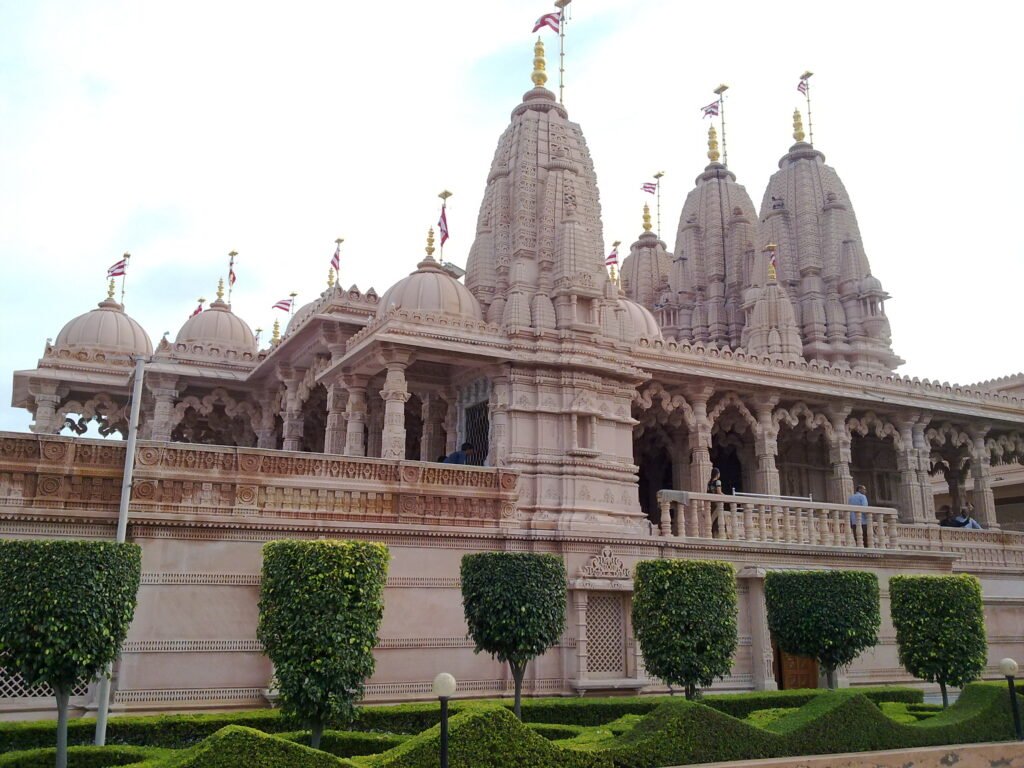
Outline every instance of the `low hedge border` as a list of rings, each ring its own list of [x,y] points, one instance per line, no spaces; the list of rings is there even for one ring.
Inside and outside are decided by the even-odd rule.
[[[319,750],[344,758],[382,753],[403,743],[411,737],[407,735],[401,735],[325,730],[322,735]],[[276,733],[276,737],[309,747],[310,731]]]
[[[173,754],[170,750],[128,746],[106,746],[104,747],[73,747],[69,749],[69,765],[73,768],[106,768],[110,766],[123,766]],[[0,768],[51,768],[55,763],[55,747],[12,752],[0,755]]]
[[[282,716],[278,710],[265,709],[230,713],[145,716],[116,716],[109,720],[106,742],[110,745],[155,746],[182,749],[197,743],[228,725],[239,725],[270,733],[294,731],[303,724]],[[625,715],[647,715],[663,703],[678,698],[667,696],[643,696],[639,697],[573,698],[544,698],[523,700],[523,722],[578,726],[604,725]],[[345,730],[399,734],[417,734],[438,724],[439,708],[435,702],[361,707],[355,720]],[[710,695],[700,700],[707,706],[741,719],[756,710],[784,707],[798,707],[826,692],[824,688],[803,690]],[[0,753],[52,746],[56,740],[55,721],[0,722]],[[855,689],[873,701],[900,701],[919,704],[924,700],[921,690],[896,686],[880,686]],[[83,718],[69,721],[69,745],[90,745],[94,736],[95,720]],[[453,701],[450,706],[452,716],[487,704],[512,708],[512,700]]]

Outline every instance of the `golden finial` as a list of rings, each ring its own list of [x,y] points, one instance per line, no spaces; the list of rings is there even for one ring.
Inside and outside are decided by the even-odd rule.
[[[114,296],[115,292],[115,281],[112,277],[109,281],[108,288],[107,299],[112,300]]]
[[[426,254],[428,259],[432,260],[433,256],[432,255],[435,249],[434,246],[434,231],[431,226],[428,231],[427,240],[427,245],[425,249]]]
[[[328,288],[331,289],[334,287],[335,279],[334,272],[333,268],[329,268],[328,276],[327,281]]]
[[[802,118],[799,109],[794,109],[793,118],[793,137],[795,141],[800,142],[804,140],[805,136],[802,123]]]
[[[543,87],[547,81],[546,66],[544,55],[544,45],[542,40],[539,36],[534,48],[534,69],[531,76],[532,81],[536,87]]]
[[[645,232],[650,232],[652,228],[651,222],[651,218],[649,206],[646,202],[643,209],[643,228]]]
[[[279,320],[275,319],[272,331],[272,336],[271,343],[276,345],[280,340],[280,327]]]
[[[767,273],[769,281],[777,281],[777,270],[776,257],[777,245],[774,243],[768,243],[765,247],[765,252],[768,253],[768,260]]]
[[[709,127],[708,138],[708,151],[707,156],[712,163],[717,163],[720,156],[718,149],[717,131],[713,124]]]
[[[216,292],[217,300],[222,301],[224,294],[224,279],[220,278],[218,283],[218,287]]]

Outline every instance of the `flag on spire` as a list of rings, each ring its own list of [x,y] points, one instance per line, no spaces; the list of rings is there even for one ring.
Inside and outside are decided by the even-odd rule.
[[[288,298],[277,301],[271,308],[285,311],[290,312],[292,308],[293,304],[293,298]]]
[[[107,271],[108,278],[123,276],[126,274],[127,258],[122,258],[122,259],[110,266]]]
[[[440,245],[443,247],[445,243],[449,238],[448,225],[446,215],[446,204],[443,203],[438,225],[440,236]]]
[[[652,194],[655,194],[657,190],[657,184],[654,182],[647,182],[642,184],[642,191]]]
[[[191,313],[190,318],[195,316],[199,314],[203,311],[203,300],[201,299],[198,304],[195,310]]]
[[[713,117],[719,115],[720,107],[720,103],[718,100],[707,105],[702,108],[702,117]]]
[[[561,13],[547,13],[537,19],[533,28],[532,32],[535,33],[546,27],[557,33],[559,32],[561,20]]]
[[[228,281],[229,287],[233,287],[236,281],[236,274],[233,267],[234,263],[234,252],[230,255],[229,264],[229,268]]]
[[[336,245],[336,249],[331,259],[331,268],[338,272],[340,271],[340,241]]]
[[[808,91],[808,81],[806,77],[802,77],[799,81],[797,89],[801,94],[806,95]]]
[[[618,266],[618,260],[617,245],[612,251],[606,258],[605,265],[608,266]]]

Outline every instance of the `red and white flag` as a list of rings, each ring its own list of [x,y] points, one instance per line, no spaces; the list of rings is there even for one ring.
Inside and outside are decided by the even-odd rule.
[[[446,205],[443,204],[438,224],[440,236],[440,245],[443,247],[445,243],[449,238],[448,225],[446,215]]]
[[[647,182],[642,184],[642,191],[652,194],[655,194],[657,190],[657,184],[654,182]]]
[[[608,266],[618,266],[618,259],[617,246],[612,251],[606,258],[605,265]]]
[[[536,33],[543,28],[546,27],[558,33],[560,28],[561,17],[561,13],[547,13],[537,19],[533,28],[532,32]]]
[[[806,78],[801,78],[798,84],[797,89],[801,94],[806,95],[808,91],[809,86],[808,82]]]
[[[293,302],[293,298],[288,298],[280,300],[273,305],[271,309],[276,309],[285,311],[290,312],[292,308]]]
[[[719,101],[715,101],[707,105],[702,108],[702,117],[711,117],[718,116],[720,107]]]
[[[127,258],[123,258],[109,267],[107,271],[107,276],[110,278],[126,275]]]
[[[197,308],[191,313],[190,318],[195,316],[199,314],[203,311],[203,305],[201,301],[197,306]]]
[[[330,262],[331,266],[336,272],[340,272],[340,243],[336,244],[336,249],[332,257]]]

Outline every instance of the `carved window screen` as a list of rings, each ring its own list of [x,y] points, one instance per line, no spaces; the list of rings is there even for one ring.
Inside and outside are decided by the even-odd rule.
[[[27,686],[22,675],[0,666],[0,701],[19,698],[49,698],[54,696],[52,688],[47,684],[32,687]],[[74,697],[84,696],[88,693],[89,681],[81,681],[73,687],[70,695]]]
[[[465,408],[465,430],[466,434],[465,441],[471,443],[475,449],[475,454],[471,463],[482,465],[487,457],[489,446],[489,422],[488,401],[484,401]]]
[[[626,674],[626,652],[624,595],[612,592],[592,592],[589,596],[586,609],[587,659],[587,670],[591,678],[624,678]]]

